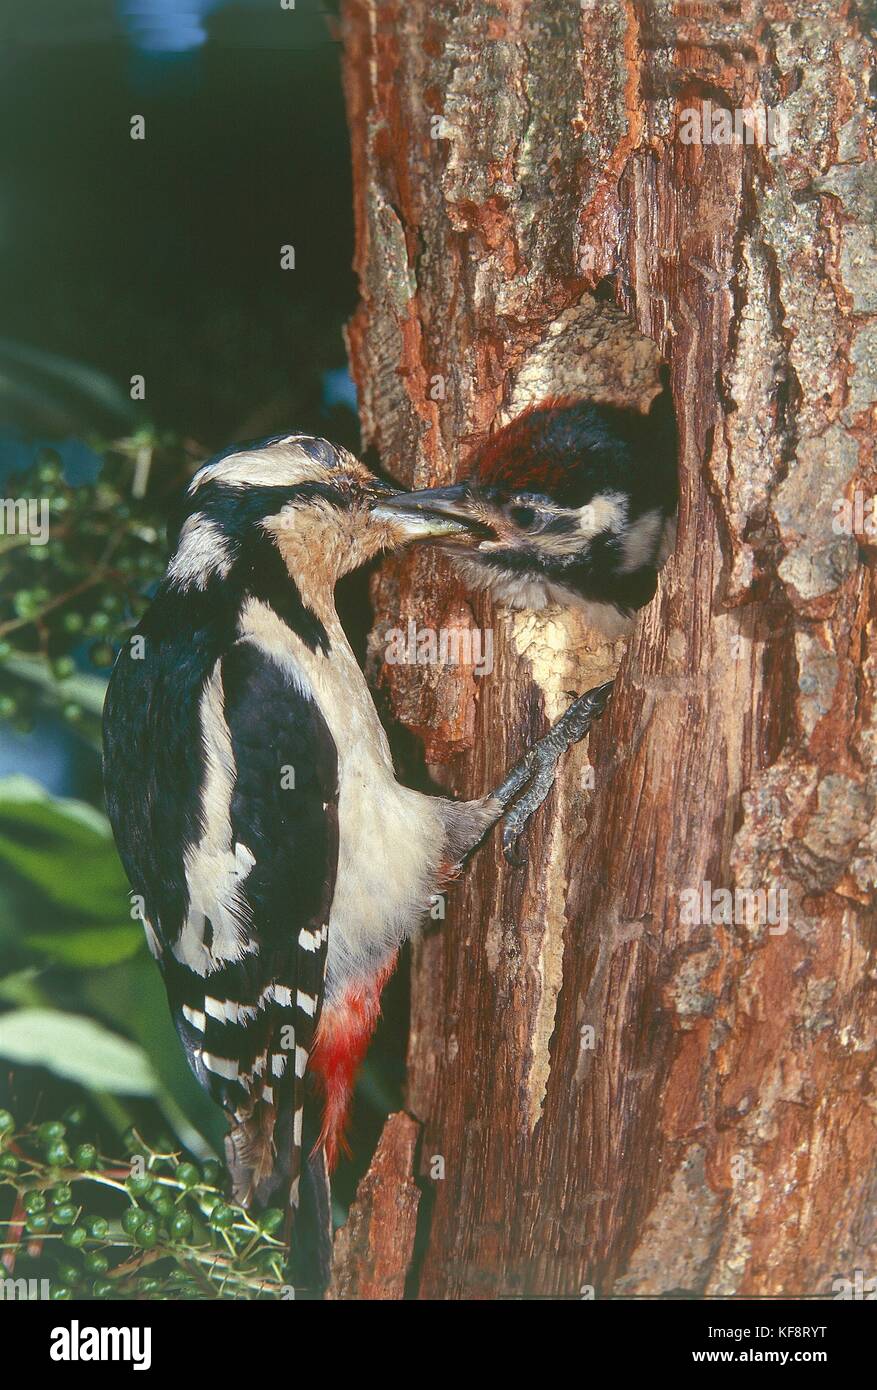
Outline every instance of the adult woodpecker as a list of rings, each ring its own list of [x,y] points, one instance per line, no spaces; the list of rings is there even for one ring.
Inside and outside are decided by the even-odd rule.
[[[582,400],[556,399],[527,410],[497,432],[475,453],[465,482],[407,494],[403,506],[465,522],[466,528],[445,541],[471,586],[487,589],[511,607],[539,609],[554,603],[579,607],[593,627],[613,638],[630,628],[633,613],[654,597],[658,570],[674,546],[677,499],[677,436],[669,392],[660,393],[648,414]]]
[[[403,941],[413,932],[439,886],[509,809],[508,844],[545,793],[562,747],[581,735],[605,704],[608,686],[538,743],[493,794],[466,803],[420,794],[396,782],[387,738],[334,606],[336,581],[387,547],[459,532],[463,524],[425,511],[396,510],[397,495],[344,450],[320,439],[291,434],[224,454],[201,468],[188,489],[168,570],[147,613],[115,663],[106,700],[104,726],[106,800],[118,847],[139,905],[150,949],[161,967],[177,1029],[195,1075],[228,1112],[226,1151],[235,1199],[245,1204],[300,1206],[296,1238],[305,1224],[308,1250],[325,1266],[329,1237],[328,1171],[338,1154],[354,1076],[378,1017],[381,990]],[[322,1116],[315,1118],[314,1091],[322,1092]]]

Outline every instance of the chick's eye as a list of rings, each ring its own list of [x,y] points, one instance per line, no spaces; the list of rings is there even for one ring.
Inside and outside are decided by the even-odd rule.
[[[532,526],[536,518],[536,513],[533,507],[525,505],[514,505],[509,508],[508,514],[510,518],[515,524],[523,529],[526,529]]]

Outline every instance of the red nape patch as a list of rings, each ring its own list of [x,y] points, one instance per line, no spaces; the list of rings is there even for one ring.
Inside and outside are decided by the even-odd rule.
[[[344,1136],[356,1073],[365,1055],[380,1014],[380,995],[395,966],[395,955],[390,963],[369,981],[349,990],[340,1004],[323,1007],[308,1065],[324,1097],[323,1125],[315,1147],[324,1146],[330,1171],[335,1167],[340,1151],[349,1157],[351,1152]]]
[[[470,475],[479,485],[505,487],[517,491],[552,491],[568,474],[572,461],[569,448],[561,449],[554,435],[557,426],[576,402],[571,398],[553,397],[528,408],[484,443],[471,462]]]

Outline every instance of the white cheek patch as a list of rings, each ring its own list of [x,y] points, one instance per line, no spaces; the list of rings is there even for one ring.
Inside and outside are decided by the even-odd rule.
[[[665,564],[675,549],[677,536],[677,517],[675,513],[665,521],[658,547],[655,564],[659,569]]]
[[[576,539],[579,544],[582,538],[590,539],[605,531],[621,533],[626,525],[628,500],[624,494],[615,492],[599,493],[572,514],[578,518],[579,534]]]
[[[664,519],[661,512],[656,509],[645,513],[629,526],[623,534],[621,549],[623,558],[617,572],[622,574],[631,573],[646,565],[654,564],[664,525]]]
[[[629,500],[625,494],[618,492],[606,492],[595,495],[580,508],[555,508],[550,516],[567,523],[563,530],[544,529],[535,536],[534,541],[543,555],[563,558],[580,553],[588,541],[605,532],[620,536],[625,530]],[[478,549],[501,549],[505,541],[481,545]]]

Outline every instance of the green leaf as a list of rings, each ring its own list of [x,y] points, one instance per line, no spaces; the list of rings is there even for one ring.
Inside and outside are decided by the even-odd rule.
[[[0,1056],[21,1064],[44,1066],[55,1074],[83,1085],[89,1089],[125,1095],[153,1096],[156,1090],[156,1078],[144,1051],[138,1046],[86,1018],[49,1009],[19,1009],[0,1016]]]
[[[114,846],[109,823],[101,813],[82,802],[53,797],[37,783],[26,777],[12,777],[0,780],[0,863],[14,879],[39,891],[45,901],[43,916],[59,913],[75,916],[78,926],[106,922],[121,926],[128,916],[128,886]]]
[[[47,996],[39,981],[39,971],[34,967],[29,967],[0,978],[0,1000],[23,1007],[43,1007],[48,1001]]]
[[[114,965],[133,957],[143,946],[143,931],[134,923],[129,926],[109,926],[94,928],[84,928],[61,932],[31,933],[24,937],[24,946],[57,962],[83,968]]]
[[[77,704],[84,710],[100,718],[106,693],[107,677],[94,674],[77,672],[73,676],[66,678],[60,688],[64,698]],[[59,684],[45,658],[21,654],[12,654],[5,659],[5,670],[11,675],[31,682],[47,693],[58,698]]]

